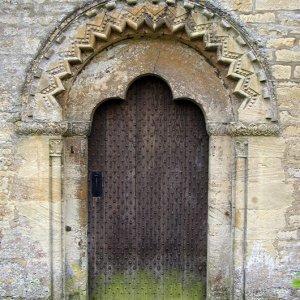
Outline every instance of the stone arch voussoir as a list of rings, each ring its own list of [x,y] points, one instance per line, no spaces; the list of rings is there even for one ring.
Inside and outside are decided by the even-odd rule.
[[[108,45],[113,42],[112,37],[116,34],[124,38],[140,34],[147,35],[155,34],[165,28],[163,34],[185,39],[190,45],[201,40],[204,46],[202,51],[215,51],[218,64],[227,66],[227,77],[232,79],[235,85],[230,92],[240,98],[239,113],[234,123],[224,125],[221,131],[218,125],[211,127],[211,134],[254,135],[272,135],[278,133],[276,106],[272,83],[269,77],[269,72],[259,52],[248,40],[244,31],[228,14],[223,14],[206,1],[201,2],[167,0],[163,1],[144,1],[128,0],[96,3],[79,11],[76,16],[65,20],[59,30],[54,34],[53,42],[47,44],[34,63],[31,77],[27,78],[29,83],[25,89],[24,95],[25,102],[23,106],[22,121],[19,125],[18,132],[24,134],[49,132],[41,124],[47,123],[53,134],[64,134],[71,131],[75,125],[65,124],[62,108],[58,100],[59,95],[66,91],[65,82],[76,75],[99,49],[99,44]]]

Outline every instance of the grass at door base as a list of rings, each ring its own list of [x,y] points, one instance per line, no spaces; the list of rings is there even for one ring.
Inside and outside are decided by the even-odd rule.
[[[100,275],[97,279],[96,285],[97,287],[89,297],[92,300],[204,300],[206,297],[206,293],[205,280],[200,278],[199,274],[181,274],[177,272],[169,272],[158,277],[150,272],[144,271],[140,271],[133,274],[115,273],[108,279],[108,275]]]

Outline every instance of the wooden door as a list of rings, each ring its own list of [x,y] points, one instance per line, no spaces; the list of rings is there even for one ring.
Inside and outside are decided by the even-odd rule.
[[[208,141],[203,114],[197,106],[188,100],[173,101],[171,91],[165,82],[154,76],[147,76],[136,80],[129,88],[126,100],[110,100],[101,105],[95,112],[91,134],[89,140],[89,161],[90,187],[88,227],[89,283],[89,299],[134,299],[138,300],[153,299],[205,299],[205,293],[207,238],[207,212],[208,168]]]

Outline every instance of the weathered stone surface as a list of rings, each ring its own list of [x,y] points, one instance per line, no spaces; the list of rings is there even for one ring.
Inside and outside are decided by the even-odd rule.
[[[177,2],[174,9],[163,3],[150,4],[142,2],[134,4],[134,8],[120,5],[117,11],[115,4],[94,15],[95,9],[92,9],[93,19],[87,22],[86,18],[78,18],[78,24],[71,30],[67,28],[62,28],[58,35],[69,35],[65,42],[59,46],[50,44],[41,51],[41,55],[37,60],[42,61],[46,58],[46,62],[36,70],[44,70],[39,80],[34,80],[27,86],[28,92],[24,94],[26,110],[30,110],[32,105],[34,109],[33,119],[46,122],[62,121],[63,111],[58,102],[57,95],[63,92],[66,88],[64,84],[66,78],[73,77],[85,64],[92,57],[91,50],[98,52],[104,49],[100,41],[108,41],[112,44],[123,37],[117,38],[112,34],[112,28],[127,38],[131,30],[136,31],[140,30],[139,34],[153,36],[154,32],[160,37],[169,35],[175,37],[180,30],[184,30],[184,38],[193,48],[199,48],[199,42],[195,46],[193,42],[203,38],[205,46],[201,52],[217,49],[217,62],[229,65],[228,76],[224,80],[231,78],[238,79],[234,92],[238,96],[244,98],[244,105],[240,105],[238,120],[248,122],[261,122],[265,119],[276,120],[274,116],[270,116],[270,112],[275,108],[269,107],[269,103],[261,100],[267,98],[272,98],[269,88],[271,84],[268,80],[268,72],[265,67],[255,56],[255,52],[251,51],[243,32],[237,32],[232,25],[220,15],[213,19],[214,14],[209,7],[202,10],[195,6],[192,14],[188,5]],[[169,29],[159,31],[164,25]],[[73,72],[75,62],[77,71]],[[23,121],[27,119],[23,113]],[[28,111],[28,116],[33,113]],[[202,7],[203,3],[198,5]]]
[[[287,0],[289,1],[283,0],[256,0],[256,9],[259,10],[295,10],[299,9],[299,1],[297,0]]]
[[[275,22],[275,14],[273,13],[263,13],[259,14],[254,14],[240,15],[241,20],[245,22],[246,23],[271,23]]]
[[[277,16],[280,22],[280,24],[287,26],[291,26],[298,27],[300,26],[300,15],[299,11],[291,11],[293,12],[287,11],[278,11],[277,14]]]
[[[296,78],[300,78],[300,66],[296,66],[294,72],[294,77]]]
[[[139,41],[127,41],[113,47],[109,48],[109,53],[105,52],[100,53],[85,69],[77,78],[70,91],[69,102],[74,104],[70,105],[66,110],[67,117],[73,120],[90,121],[90,117],[92,112],[99,103],[107,98],[114,97],[118,97],[125,99],[128,85],[141,74],[153,73],[161,77],[168,82],[173,92],[174,99],[186,97],[194,100],[205,112],[207,120],[217,120],[221,113],[217,113],[218,109],[223,110],[221,122],[229,122],[232,118],[229,107],[228,95],[226,89],[219,85],[219,79],[214,75],[214,71],[207,66],[205,61],[201,58],[197,52],[192,49],[177,42],[144,39]],[[218,99],[215,105],[210,100],[209,104],[205,99]],[[207,89],[208,86],[215,86],[215,89]],[[95,79],[96,74],[102,74],[102,76]],[[198,82],[197,87],[193,83],[193,79]],[[112,55],[113,59],[109,59],[108,55]],[[90,89],[92,83],[94,87]],[[180,69],[180,73],[176,72]]]
[[[294,110],[299,110],[299,102],[298,102],[300,95],[300,86],[297,84],[288,84],[290,85],[280,86],[277,88],[278,98],[278,102],[281,108],[284,108]]]
[[[277,38],[275,39],[269,39],[267,42],[267,47],[274,48],[291,47],[293,46],[295,42],[295,38]]]
[[[225,8],[236,11],[245,12],[252,11],[253,7],[253,1],[251,0],[219,0],[220,4],[221,2]]]
[[[277,61],[290,62],[299,62],[300,60],[300,51],[298,50],[289,50],[285,49],[283,50],[277,50],[275,54],[276,58]]]
[[[200,1],[227,9],[235,15],[231,20],[240,18],[253,33],[249,35],[251,43],[245,45],[245,40],[232,29],[232,25],[225,16],[222,21],[210,13],[211,5],[206,14],[194,18],[205,36],[191,39],[177,28],[173,36],[167,27],[156,28],[153,24],[138,33],[154,38],[151,50],[140,61],[136,54],[147,53],[148,41],[137,38],[135,28],[128,28],[121,34],[117,23],[111,33],[113,43],[129,34],[136,41],[122,42],[106,51],[107,45],[104,40],[94,53],[86,51],[75,53],[88,61],[81,66],[75,61],[72,71],[78,78],[73,80],[64,78],[67,90],[57,97],[58,105],[53,102],[31,102],[32,95],[27,99],[22,91],[25,81],[48,83],[40,71],[48,65],[54,66],[51,59],[66,55],[58,52],[73,37],[80,20],[67,19],[64,24],[72,24],[60,37],[50,34],[57,28],[67,28],[60,25],[61,21],[78,8],[95,1],[64,0],[6,1],[0,3],[0,212],[0,299],[62,299],[62,279],[66,284],[66,295],[71,299],[85,299],[87,284],[87,242],[86,235],[87,213],[86,206],[87,192],[87,141],[93,105],[98,105],[94,96],[108,97],[100,90],[124,96],[128,82],[142,70],[168,77],[178,97],[186,95],[200,99],[199,105],[220,121],[210,138],[209,252],[208,273],[209,299],[228,299],[228,291],[232,291],[236,299],[242,299],[245,293],[247,299],[300,299],[299,291],[289,288],[289,284],[300,269],[299,243],[300,129],[299,0],[234,0]],[[277,102],[269,98],[256,101],[256,96],[267,83],[262,73],[266,64],[272,65],[271,71],[277,82],[275,88],[278,97]],[[279,106],[279,123],[265,120],[264,109],[275,106],[274,113]],[[40,118],[46,110],[53,122],[32,122],[32,113],[40,106]],[[72,120],[56,121],[66,115],[61,113],[61,107],[79,118],[75,124]],[[100,10],[94,7],[82,18],[90,24]],[[51,140],[63,140],[63,149],[51,150]],[[48,42],[51,49],[45,52],[47,59],[38,55],[38,50]],[[206,27],[212,22],[221,25],[212,28],[216,34],[207,34]],[[263,136],[274,129],[280,128],[280,136]],[[61,221],[72,230],[63,234]],[[22,101],[33,104],[25,112]],[[189,46],[171,42],[176,37]],[[38,87],[33,84],[29,94],[34,94]],[[259,51],[267,51],[267,63]],[[234,124],[227,121],[223,116],[232,116]],[[239,96],[231,94],[237,85]],[[237,116],[242,116],[244,122],[237,122]],[[252,116],[260,116],[260,124]],[[238,20],[235,26],[243,29]],[[233,33],[234,38],[228,38],[228,33]],[[25,115],[26,123],[19,122]],[[241,141],[239,150],[235,144]],[[33,62],[33,73],[29,66]],[[128,60],[124,65],[122,57]],[[65,169],[63,176],[58,175]],[[261,47],[255,47],[256,41]],[[174,51],[174,56],[167,54]]]
[[[291,76],[291,66],[277,65],[273,65],[272,68],[273,74],[276,79],[289,79]]]

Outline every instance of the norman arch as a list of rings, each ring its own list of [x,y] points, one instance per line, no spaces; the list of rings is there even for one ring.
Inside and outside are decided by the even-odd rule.
[[[16,132],[23,136],[37,135],[44,136],[49,146],[49,177],[50,201],[54,216],[51,221],[53,294],[55,299],[61,299],[62,295],[86,295],[87,285],[87,199],[88,195],[87,142],[93,113],[96,107],[106,99],[113,97],[125,98],[127,88],[134,79],[145,74],[152,74],[164,78],[171,88],[174,99],[190,98],[202,109],[206,119],[206,127],[210,138],[208,198],[208,243],[207,294],[209,299],[225,299],[243,294],[245,273],[243,240],[246,226],[245,210],[247,183],[246,176],[248,136],[269,136],[278,134],[279,130],[274,92],[266,62],[248,33],[226,13],[207,3],[186,1],[112,1],[101,3],[95,1],[81,9],[64,21],[38,55],[28,76],[23,95],[22,121],[18,122]],[[241,230],[236,233],[234,222],[237,209],[241,215]]]

